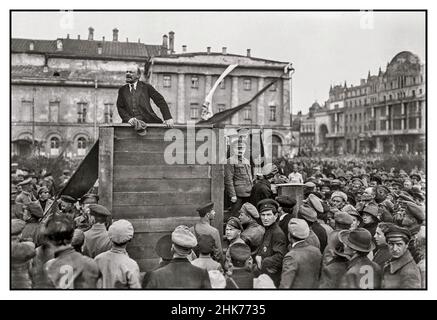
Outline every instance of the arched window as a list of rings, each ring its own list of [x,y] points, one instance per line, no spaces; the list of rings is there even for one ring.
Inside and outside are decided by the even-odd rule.
[[[282,143],[281,138],[276,135],[272,135],[272,158],[275,159],[276,159],[282,156]]]
[[[58,156],[59,154],[60,145],[60,141],[59,138],[55,137],[52,137],[50,140],[50,155],[53,156]]]
[[[84,156],[86,153],[87,143],[85,138],[83,137],[81,137],[77,139],[77,152],[78,156]]]

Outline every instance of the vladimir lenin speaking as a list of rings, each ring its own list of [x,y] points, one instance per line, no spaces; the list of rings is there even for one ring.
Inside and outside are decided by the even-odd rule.
[[[123,123],[129,123],[134,126],[136,126],[137,120],[147,123],[164,123],[153,110],[150,103],[150,98],[157,105],[161,112],[167,127],[173,127],[174,123],[168,106],[162,95],[154,88],[150,84],[140,81],[140,69],[134,70],[126,70],[126,85],[122,86],[118,91],[117,106],[118,111]]]

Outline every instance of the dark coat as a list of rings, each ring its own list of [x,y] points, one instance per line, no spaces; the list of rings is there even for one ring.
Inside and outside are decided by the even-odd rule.
[[[345,274],[347,269],[348,263],[347,258],[335,255],[328,261],[322,268],[319,285],[319,288],[324,289],[338,289],[340,286],[340,282],[342,278]]]
[[[320,243],[320,249],[321,253],[323,253],[326,247],[327,243],[327,233],[325,229],[325,228],[322,227],[319,222],[315,221],[312,225],[311,228],[318,238]]]
[[[207,271],[192,265],[187,258],[174,258],[169,264],[152,272],[151,272],[146,288],[151,289],[207,289],[211,287],[209,276]]]
[[[320,272],[322,256],[319,249],[310,245],[304,241],[296,244],[285,256],[283,260],[281,279],[279,288],[290,289],[300,288],[301,289],[306,289],[317,288]]]
[[[373,261],[379,265],[383,268],[387,262],[391,259],[392,256],[390,252],[389,248],[387,244],[384,245],[376,247],[378,248],[376,249],[374,256]]]
[[[39,245],[39,241],[40,235],[39,237],[40,230],[40,226],[38,222],[27,222],[22,232],[22,239],[33,242],[37,247]]]
[[[44,244],[36,248],[36,256],[34,257],[31,272],[33,283],[33,289],[41,289],[54,288],[53,284],[50,281],[44,268],[44,264],[48,261],[54,258],[54,249],[51,245]]]
[[[411,253],[407,250],[405,254],[398,259],[394,259],[389,262],[384,266],[382,286],[383,289],[408,289],[421,288],[421,277],[419,269],[417,265],[414,261]]]
[[[276,222],[268,227],[266,229],[263,240],[260,246],[258,251],[258,255],[262,257],[261,269],[260,272],[265,273],[271,277],[277,287],[279,283],[282,270],[282,261],[284,256],[287,252],[286,243],[286,238],[284,234]]]
[[[254,276],[252,272],[244,268],[234,268],[232,272],[232,276],[231,277],[226,279],[226,289],[253,289],[253,284]]]
[[[150,103],[151,98],[161,111],[164,121],[172,118],[169,108],[165,100],[161,94],[149,84],[139,81],[138,80],[135,94],[131,93],[129,85],[127,84],[121,87],[118,92],[117,105],[118,112],[121,118],[123,123],[127,123],[130,119],[134,117],[147,123],[162,123],[162,121],[153,110]],[[137,113],[136,115],[132,106],[137,105]]]
[[[345,274],[340,281],[340,288],[353,289],[379,289],[381,285],[381,267],[375,263],[369,260],[367,256],[358,256],[349,261],[346,273]]]
[[[264,179],[259,179],[254,185],[251,191],[250,199],[250,203],[257,207],[258,202],[265,199],[272,198],[273,198],[273,193],[271,189],[271,184],[268,180]]]

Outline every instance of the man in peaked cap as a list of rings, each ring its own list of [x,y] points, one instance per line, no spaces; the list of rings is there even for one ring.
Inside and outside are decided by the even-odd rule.
[[[90,215],[89,205],[94,204],[98,204],[99,196],[96,194],[90,193],[88,193],[81,197],[79,202],[80,204],[80,215],[74,219],[75,228],[79,228],[85,232],[89,230],[91,228]]]
[[[279,216],[278,223],[281,229],[284,233],[284,234],[288,234],[288,224],[293,214],[293,210],[296,204],[296,200],[289,196],[287,196],[281,195],[283,196],[278,196],[274,199],[278,202],[279,206],[278,210],[279,214]],[[288,238],[287,240],[287,246],[288,244]]]
[[[62,214],[73,220],[80,215],[79,211],[75,206],[76,201],[77,203],[77,199],[71,196],[67,195],[61,195],[60,198],[60,205],[59,203],[60,214]]]
[[[203,205],[197,208],[197,212],[201,220],[193,226],[190,230],[195,235],[198,240],[201,235],[210,235],[214,240],[214,247],[212,256],[217,262],[222,263],[223,261],[223,255],[222,246],[218,229],[212,226],[211,224],[215,219],[214,202],[203,204]],[[197,246],[195,250],[197,255],[199,254]]]
[[[306,204],[313,208],[316,212],[318,220],[312,221],[307,221],[310,226],[310,228],[316,235],[319,240],[321,252],[323,252],[326,246],[327,242],[327,232],[328,228],[326,229],[322,226],[319,220],[323,216],[324,212],[324,207],[321,199],[314,194],[310,194],[304,202]],[[330,228],[329,229],[331,232]]]
[[[196,238],[187,226],[183,225],[176,227],[172,234],[173,251],[174,253],[172,261],[167,265],[152,272],[145,288],[158,289],[206,289],[211,288],[211,284],[207,271],[192,265],[187,258],[190,254],[193,248],[197,246],[198,243]]]
[[[247,267],[248,262],[251,258],[251,251],[248,245],[243,243],[237,243],[230,248],[230,255],[232,266],[232,275],[227,278],[226,285],[226,289],[253,289],[253,284],[254,276],[252,272]]]
[[[261,200],[268,199],[272,199],[273,197],[272,184],[276,174],[278,173],[278,169],[276,165],[270,163],[265,165],[262,169],[262,177],[256,181],[252,189],[249,202],[253,204],[253,205],[257,205]]]
[[[255,206],[246,201],[240,209],[239,213],[239,219],[243,227],[243,231],[241,234],[241,238],[250,248],[253,256],[255,255],[259,248],[262,242],[265,231],[265,228],[257,222],[259,220],[260,216]]]
[[[381,282],[381,268],[367,257],[368,254],[375,249],[372,236],[368,230],[361,228],[351,231],[347,230],[343,230],[338,234],[340,242],[345,246],[344,251],[350,258],[346,272],[340,282],[340,288],[355,289],[376,289],[380,288]],[[367,270],[367,272],[363,274],[363,270]],[[369,273],[373,276],[374,277],[369,277]]]
[[[310,228],[305,220],[294,218],[290,220],[288,227],[288,237],[291,244],[291,248],[284,258],[280,283],[279,288],[292,289],[310,289],[318,287],[319,276],[322,256],[318,248],[310,245],[305,241],[308,237],[310,233]]]
[[[32,202],[36,201],[36,199],[33,193],[32,192],[32,187],[31,182],[32,180],[33,179],[29,178],[17,184],[17,187],[21,188],[22,191],[19,193],[15,199],[15,204],[19,205],[21,208],[26,205],[27,205]],[[23,212],[19,212],[20,217],[22,216]]]
[[[130,242],[134,235],[134,229],[131,223],[126,220],[123,219],[116,221],[110,226],[108,231],[109,237],[112,242],[112,246],[111,250],[101,253],[94,258],[102,275],[102,288],[122,289],[141,288],[140,279],[140,270],[136,261],[130,258],[126,250],[126,245]]]
[[[110,250],[112,246],[112,242],[109,237],[108,231],[107,231],[105,223],[107,222],[108,217],[111,217],[111,214],[108,209],[101,205],[97,204],[90,204],[89,207],[91,219],[92,226],[89,230],[84,233],[85,239],[83,249],[83,254],[88,256],[94,258],[99,254],[106,251]]]
[[[382,289],[408,289],[421,288],[421,277],[420,272],[408,248],[411,237],[411,235],[408,229],[400,227],[396,225],[392,225],[385,231],[385,236],[392,258],[384,267],[383,272]]]
[[[271,277],[276,286],[279,284],[282,267],[282,260],[287,250],[286,247],[286,237],[276,221],[278,217],[278,209],[279,205],[275,200],[269,199],[265,199],[260,201],[257,206],[260,213],[262,223],[265,228],[265,233],[257,254],[255,258],[257,268],[260,273],[265,273]]]

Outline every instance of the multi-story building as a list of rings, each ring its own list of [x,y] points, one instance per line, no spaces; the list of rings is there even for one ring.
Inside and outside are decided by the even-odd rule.
[[[315,118],[314,114],[322,109],[322,108],[318,102],[314,102],[310,108],[308,114],[302,114],[301,112],[295,117],[298,122],[299,140],[298,145],[300,151],[306,153],[316,151],[315,146]]]
[[[33,140],[42,155],[55,156],[62,152],[69,157],[82,157],[97,137],[99,124],[121,122],[116,109],[117,89],[124,84],[125,70],[144,66],[149,58],[153,57],[149,81],[166,99],[176,124],[200,120],[201,108],[206,95],[222,72],[231,64],[239,65],[223,80],[213,96],[213,113],[219,112],[248,101],[274,78],[281,79],[244,109],[239,112],[226,122],[227,127],[251,127],[271,129],[273,158],[289,152],[291,143],[288,79],[282,76],[287,63],[251,57],[250,48],[245,55],[228,54],[225,47],[220,53],[214,52],[208,47],[206,52],[188,53],[184,45],[180,54],[174,52],[174,32],[163,36],[163,45],[147,45],[140,42],[122,42],[118,40],[118,30],[114,28],[112,41],[94,40],[94,29],[89,28],[88,40],[74,39],[69,37],[51,40],[13,39],[11,48],[12,62],[11,78],[12,82],[12,154],[29,154]]]
[[[397,54],[388,65],[384,73],[380,68],[377,76],[368,74],[367,79],[361,79],[360,84],[356,86],[338,85],[330,88],[329,97],[324,108],[320,109],[315,115],[315,143],[319,148],[339,154],[344,150],[348,153],[389,152],[406,152],[410,153],[423,152],[425,132],[425,111],[426,105],[425,92],[424,65],[417,56],[410,52],[405,51]]]

